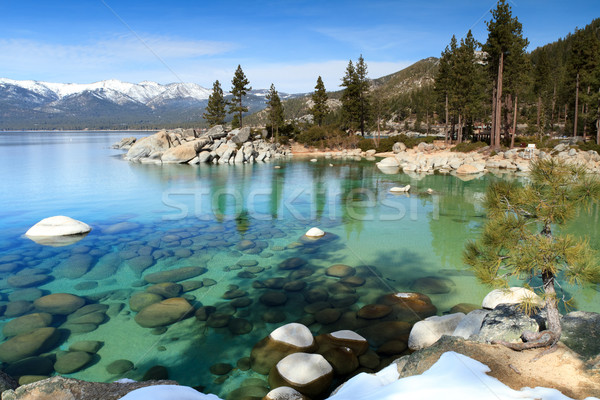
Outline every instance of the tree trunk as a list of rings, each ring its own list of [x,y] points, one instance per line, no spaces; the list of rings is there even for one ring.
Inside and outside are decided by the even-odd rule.
[[[514,146],[515,139],[517,126],[517,110],[518,96],[519,95],[515,94],[515,100],[513,118],[513,124],[511,138],[510,148],[512,149]]]
[[[496,113],[495,117],[496,121],[495,132],[495,142],[493,146],[494,149],[498,149],[500,146],[500,136],[501,114],[502,100],[503,78],[503,70],[504,56],[501,52],[499,61],[497,82],[496,103]]]
[[[599,145],[600,145],[600,87],[598,91],[599,92],[598,101],[598,108],[596,124],[596,131],[597,129],[596,136],[596,144]]]
[[[448,95],[446,92],[445,99],[445,144],[447,144],[449,143],[449,139],[448,120],[449,120],[448,117],[449,113],[448,112]]]
[[[537,115],[537,120],[538,134],[540,134],[541,136],[542,130],[540,125],[541,115],[541,103],[542,105],[541,95],[538,95]]]
[[[582,114],[584,119],[583,126],[583,137],[584,143],[587,139],[587,132],[588,120],[587,115],[589,112],[589,105],[585,102],[582,106]],[[589,95],[591,87],[588,85],[586,93],[586,102]]]
[[[555,334],[555,340],[559,341],[562,331],[560,320],[560,315],[558,308],[556,293],[554,284],[555,276],[551,272],[547,271],[542,274],[543,285],[546,296],[546,303],[545,301],[547,316],[547,320],[548,324],[547,329]]]
[[[553,92],[552,102],[551,121],[552,129],[554,129],[555,114],[556,96],[556,83],[554,83]]]
[[[491,121],[490,138],[490,146],[493,147],[495,143],[495,136],[496,116],[495,118],[496,112],[496,86],[494,83],[494,86],[492,94],[492,117]]]
[[[579,73],[577,73],[576,80],[576,95],[575,99],[574,120],[574,126],[573,137],[577,136],[578,115],[578,111],[579,91]]]
[[[462,116],[459,112],[458,119],[458,129],[457,140],[457,144],[463,143],[462,142],[462,133],[463,135],[462,128]]]

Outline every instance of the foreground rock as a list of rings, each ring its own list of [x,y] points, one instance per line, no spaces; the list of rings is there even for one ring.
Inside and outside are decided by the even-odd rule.
[[[83,222],[64,216],[54,216],[42,220],[30,228],[25,234],[29,238],[39,244],[58,247],[72,244],[80,240],[91,231],[91,227]]]
[[[442,316],[432,316],[416,323],[411,330],[408,342],[408,347],[412,350],[419,350],[430,346],[439,340],[444,335],[452,335],[458,325],[465,316],[463,313],[456,313]]]
[[[13,390],[4,391],[2,394],[2,400],[39,400],[44,399],[67,400],[117,400],[132,391],[144,387],[158,385],[177,385],[177,382],[168,380],[162,381],[145,381],[141,382],[111,383],[89,382],[56,376],[46,379],[25,385]]]

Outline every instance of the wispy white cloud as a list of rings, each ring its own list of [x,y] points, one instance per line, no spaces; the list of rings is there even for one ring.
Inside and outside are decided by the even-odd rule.
[[[237,47],[232,43],[196,40],[184,40],[165,36],[141,35],[143,42],[133,35],[121,35],[102,38],[90,43],[65,45],[24,39],[0,39],[0,69],[8,73],[18,74],[21,79],[31,73],[30,79],[37,79],[41,69],[48,76],[62,77],[68,81],[70,76],[73,81],[95,76],[92,80],[106,79],[106,73],[118,75],[128,69],[135,71],[155,67],[164,61],[168,66],[170,62],[176,64],[182,60],[192,60],[224,54]],[[169,69],[162,64],[160,68]],[[177,80],[173,76],[169,80]]]
[[[410,32],[405,31],[398,25],[383,25],[366,28],[350,27],[339,27],[335,28],[327,27],[314,29],[315,31],[330,38],[350,45],[362,51],[374,52],[375,51],[383,51],[401,47],[408,44],[414,44],[415,36],[420,33],[414,31]]]
[[[87,83],[108,79],[117,79],[135,83],[146,80],[168,83],[180,80],[198,83],[209,89],[217,78],[225,90],[229,89],[236,66],[240,63],[254,88],[268,88],[273,82],[279,91],[288,93],[309,92],[313,90],[318,76],[322,76],[328,90],[340,90],[340,85],[348,60],[326,60],[315,62],[289,62],[275,63],[253,58],[240,58],[231,52],[235,47],[233,43],[183,40],[166,37],[146,35],[143,39],[151,51],[134,36],[121,36],[104,38],[91,43],[72,45],[61,45],[22,39],[0,39],[0,69],[7,78],[40,80],[67,83],[72,82]],[[367,60],[370,77],[375,78],[398,71],[412,63],[407,61],[381,62]]]

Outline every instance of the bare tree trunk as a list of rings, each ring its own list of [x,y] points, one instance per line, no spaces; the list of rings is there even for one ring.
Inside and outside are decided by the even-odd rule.
[[[578,114],[579,91],[579,73],[577,73],[576,80],[576,92],[574,116],[574,126],[573,137],[577,136]]]
[[[496,102],[496,111],[495,142],[493,146],[494,149],[498,149],[500,146],[500,136],[501,114],[502,101],[503,71],[504,56],[501,52],[499,62],[497,83]]]
[[[448,95],[446,92],[445,99],[445,143],[448,144],[449,144],[449,136],[448,123],[449,119],[448,104]]]
[[[556,83],[554,83],[553,92],[552,102],[551,121],[552,129],[554,129],[555,114],[556,96]]]
[[[589,111],[589,105],[586,103],[582,105],[582,112],[584,120],[583,125],[583,137],[584,143],[587,139],[587,115]],[[588,85],[586,93],[588,97],[591,89],[589,85]],[[586,96],[586,100],[587,102],[587,98]]]
[[[492,96],[492,115],[490,133],[490,146],[493,147],[495,143],[495,139],[496,113],[496,85],[494,85]]]
[[[596,124],[596,131],[597,129],[596,138],[596,144],[599,145],[600,145],[600,89],[599,87],[598,108]]]
[[[463,135],[462,126],[462,116],[459,112],[458,117],[458,129],[457,142],[458,144],[462,143],[462,133]]]
[[[569,105],[565,104],[565,109],[564,120],[564,124],[566,128],[567,120],[568,106]]]
[[[513,118],[513,124],[511,138],[510,148],[512,149],[514,146],[515,139],[517,126],[517,110],[518,96],[519,95],[515,94],[515,100]]]
[[[542,130],[540,125],[541,115],[541,106],[542,104],[541,95],[538,95],[537,115],[537,120],[538,134],[540,134],[541,136]]]

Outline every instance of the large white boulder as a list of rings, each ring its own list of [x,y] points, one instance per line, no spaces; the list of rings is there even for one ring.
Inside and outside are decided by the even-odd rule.
[[[530,300],[539,306],[543,305],[543,300],[531,290],[521,287],[511,287],[504,289],[496,289],[490,292],[483,300],[482,307],[488,309],[493,309],[500,304],[516,304],[521,303],[526,300]]]
[[[465,313],[456,313],[442,316],[432,316],[416,323],[413,327],[409,336],[408,347],[412,350],[419,350],[430,346],[439,340],[444,335],[452,335],[461,320],[465,317]]]
[[[92,228],[88,225],[80,221],[64,216],[54,216],[42,220],[30,228],[25,234],[30,239],[39,244],[57,247],[69,245],[77,242],[90,232]]]
[[[377,164],[378,166],[385,167],[397,167],[400,165],[399,164],[398,160],[394,157],[386,157],[378,163]]]
[[[317,238],[321,237],[325,235],[325,232],[317,227],[313,227],[308,230],[305,235],[308,237],[313,238]]]

